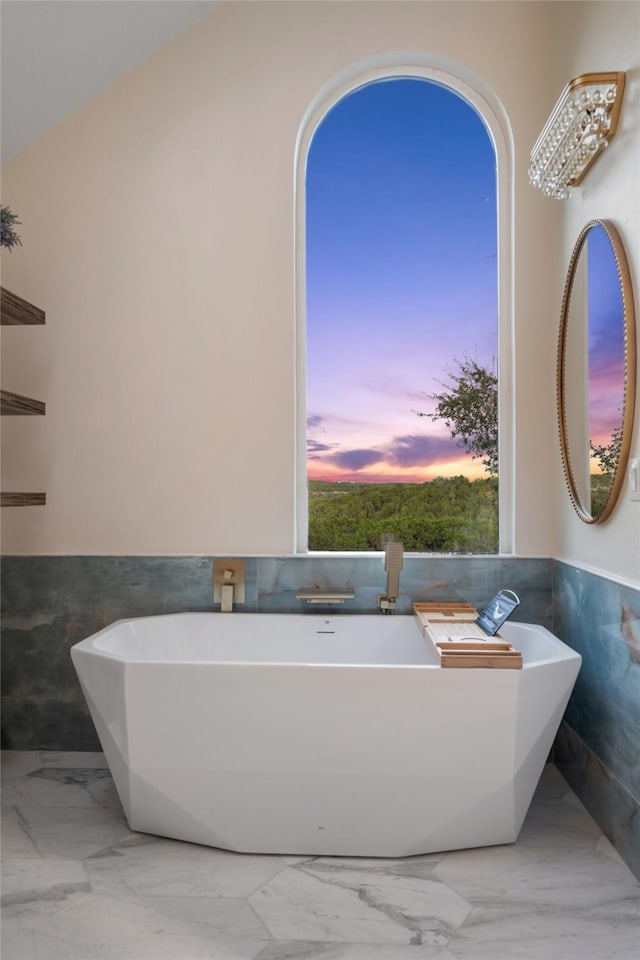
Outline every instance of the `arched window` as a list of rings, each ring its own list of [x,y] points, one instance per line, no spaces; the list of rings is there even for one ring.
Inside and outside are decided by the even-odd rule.
[[[363,551],[380,549],[386,538],[401,539],[408,551],[447,553],[496,553],[508,537],[498,537],[499,500],[505,457],[500,443],[501,468],[498,472],[499,323],[497,161],[494,140],[477,108],[448,84],[421,76],[388,75],[353,87],[319,115],[305,147],[303,260],[297,259],[304,277],[304,298],[297,301],[305,319],[300,360],[301,404],[305,411],[305,462],[300,475],[299,548],[314,550]]]

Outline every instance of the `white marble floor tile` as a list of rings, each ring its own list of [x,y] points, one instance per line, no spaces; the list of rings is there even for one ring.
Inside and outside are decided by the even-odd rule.
[[[470,917],[464,927],[449,944],[449,949],[459,960],[637,960],[640,955],[640,932],[637,921],[628,919],[615,921],[591,911],[570,913],[560,908],[513,912],[502,906],[496,906],[489,910],[477,909]]]
[[[156,912],[159,916],[168,918],[172,922],[199,924],[207,928],[208,936],[233,938],[244,937],[269,941],[271,936],[264,925],[244,898],[196,897],[148,897],[144,898],[130,898],[130,902],[134,902]]]
[[[81,862],[65,859],[13,859],[3,861],[2,878],[2,905],[33,902],[39,900],[60,901],[72,894],[90,892],[91,888],[84,866]]]
[[[120,840],[135,836],[129,829],[123,814],[118,810],[101,807],[91,800],[90,805],[85,807],[64,806],[58,803],[52,806],[21,804],[18,808],[26,829],[42,856],[63,857],[81,860]]]
[[[624,861],[608,839],[603,834],[598,840],[595,847],[595,851],[619,864],[624,865]]]
[[[12,960],[253,960],[267,940],[267,936],[243,936],[240,931],[231,937],[214,924],[171,915],[165,910],[166,904],[132,898],[128,900],[90,895],[63,910],[29,925],[8,922],[3,928],[3,955]]]
[[[565,792],[562,799],[565,803],[577,810],[581,811],[589,816],[585,806],[574,793],[570,790]]]
[[[363,871],[370,873],[401,877],[426,878],[432,877],[434,869],[441,860],[445,857],[447,853],[421,854],[398,859],[388,858],[315,857],[306,859],[311,868],[325,872],[334,868]]]
[[[19,921],[15,922],[9,915],[9,911],[3,911],[3,922],[0,934],[1,953],[2,957],[9,957],[13,960],[39,960],[42,956],[36,944],[32,930],[23,925]]]
[[[17,857],[21,858],[32,857],[39,857],[40,855],[17,809],[5,807],[2,812],[1,847],[2,859]]]
[[[1,774],[3,786],[12,778],[21,777],[32,771],[39,769],[42,765],[42,755],[40,751],[2,751],[1,762]]]
[[[567,910],[600,910],[603,917],[631,919],[638,914],[640,886],[627,867],[591,851],[569,849],[529,851],[529,859],[523,860],[521,851],[508,846],[491,850],[469,851],[449,854],[433,871],[450,887],[477,906],[485,904],[504,905],[505,910],[513,905]]]
[[[361,869],[321,861],[289,868],[261,888],[248,900],[276,939],[322,940],[361,943],[381,943],[446,945],[451,933],[463,923],[472,906],[437,879],[394,876],[381,870],[368,870],[365,862]]]
[[[373,943],[357,944],[323,943],[316,941],[278,941],[264,947],[257,955],[255,960],[456,960],[455,956],[447,948],[429,945],[371,944]]]
[[[120,810],[121,806],[109,768],[76,768],[68,766],[55,767],[42,765],[19,780],[9,781],[3,788],[3,805],[19,805],[25,803],[33,805],[74,806],[88,807],[95,803]]]
[[[42,767],[67,768],[94,769],[107,769],[108,765],[104,753],[100,752],[42,752]]]
[[[547,763],[544,768],[534,795],[534,802],[541,800],[561,800],[567,794],[567,783],[554,765]]]
[[[23,778],[9,780],[2,785],[2,806],[20,806],[25,804],[47,808],[58,806],[63,808],[72,807],[92,807],[96,802],[86,787],[86,783],[66,781],[46,776],[38,776],[38,771],[34,771]]]
[[[520,838],[515,845],[389,860],[358,858],[324,858],[238,854],[129,831],[101,754],[35,753],[3,754],[5,800],[3,829],[3,897],[2,958],[8,960],[640,960],[640,923],[638,916],[640,886],[553,767],[546,767]]]
[[[152,839],[150,843],[111,847],[117,855],[92,857],[85,861],[95,889],[120,895],[127,891],[139,896],[200,897],[247,897],[286,868],[279,856],[258,856],[230,853],[212,848],[170,840]]]
[[[594,848],[601,835],[601,831],[584,809],[579,809],[563,800],[556,800],[537,798],[531,806],[518,838],[519,845],[553,847]]]

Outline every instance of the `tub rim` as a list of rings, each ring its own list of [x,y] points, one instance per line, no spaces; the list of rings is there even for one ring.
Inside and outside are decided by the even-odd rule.
[[[120,618],[74,644],[69,650],[73,661],[77,655],[87,654],[128,665],[186,667],[190,666],[207,667],[314,668],[382,670],[440,670],[440,664],[434,661],[425,663],[384,663],[300,660],[228,660],[195,658],[171,659],[157,657],[142,659],[132,654],[128,656],[98,646],[96,642],[119,627],[137,622],[186,618],[207,618],[223,616],[219,611],[181,611],[181,612],[157,614]],[[502,625],[510,632],[514,629],[540,633],[556,652],[556,656],[548,656],[523,662],[522,670],[490,670],[489,672],[511,675],[542,666],[576,660],[582,661],[581,655],[541,624],[513,621]],[[230,615],[237,617],[253,617],[270,618],[275,617],[326,618],[322,614],[314,613],[308,614],[300,613],[247,611]],[[383,620],[377,614],[332,614],[332,618],[349,620],[355,617],[367,617],[373,620]],[[482,675],[488,671],[481,668],[469,668]],[[412,615],[395,615],[404,619],[413,619]],[[424,640],[425,649],[429,654],[429,646]],[[458,671],[446,671],[454,674]]]

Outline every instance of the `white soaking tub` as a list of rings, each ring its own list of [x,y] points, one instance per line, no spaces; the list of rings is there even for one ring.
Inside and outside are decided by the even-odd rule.
[[[405,616],[193,613],[119,621],[74,646],[70,652],[131,829],[241,852],[392,857],[512,842],[516,840],[578,672],[582,658],[541,626],[512,623],[500,631],[523,655],[523,670],[443,669],[436,665],[413,617]]]

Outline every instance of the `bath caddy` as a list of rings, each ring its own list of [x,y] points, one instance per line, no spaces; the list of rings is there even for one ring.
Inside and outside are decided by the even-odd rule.
[[[425,639],[434,652],[441,668],[469,668],[522,669],[522,652],[513,649],[511,643],[497,634],[491,638],[475,623],[479,612],[469,604],[462,602],[425,602],[414,604],[414,613]]]

